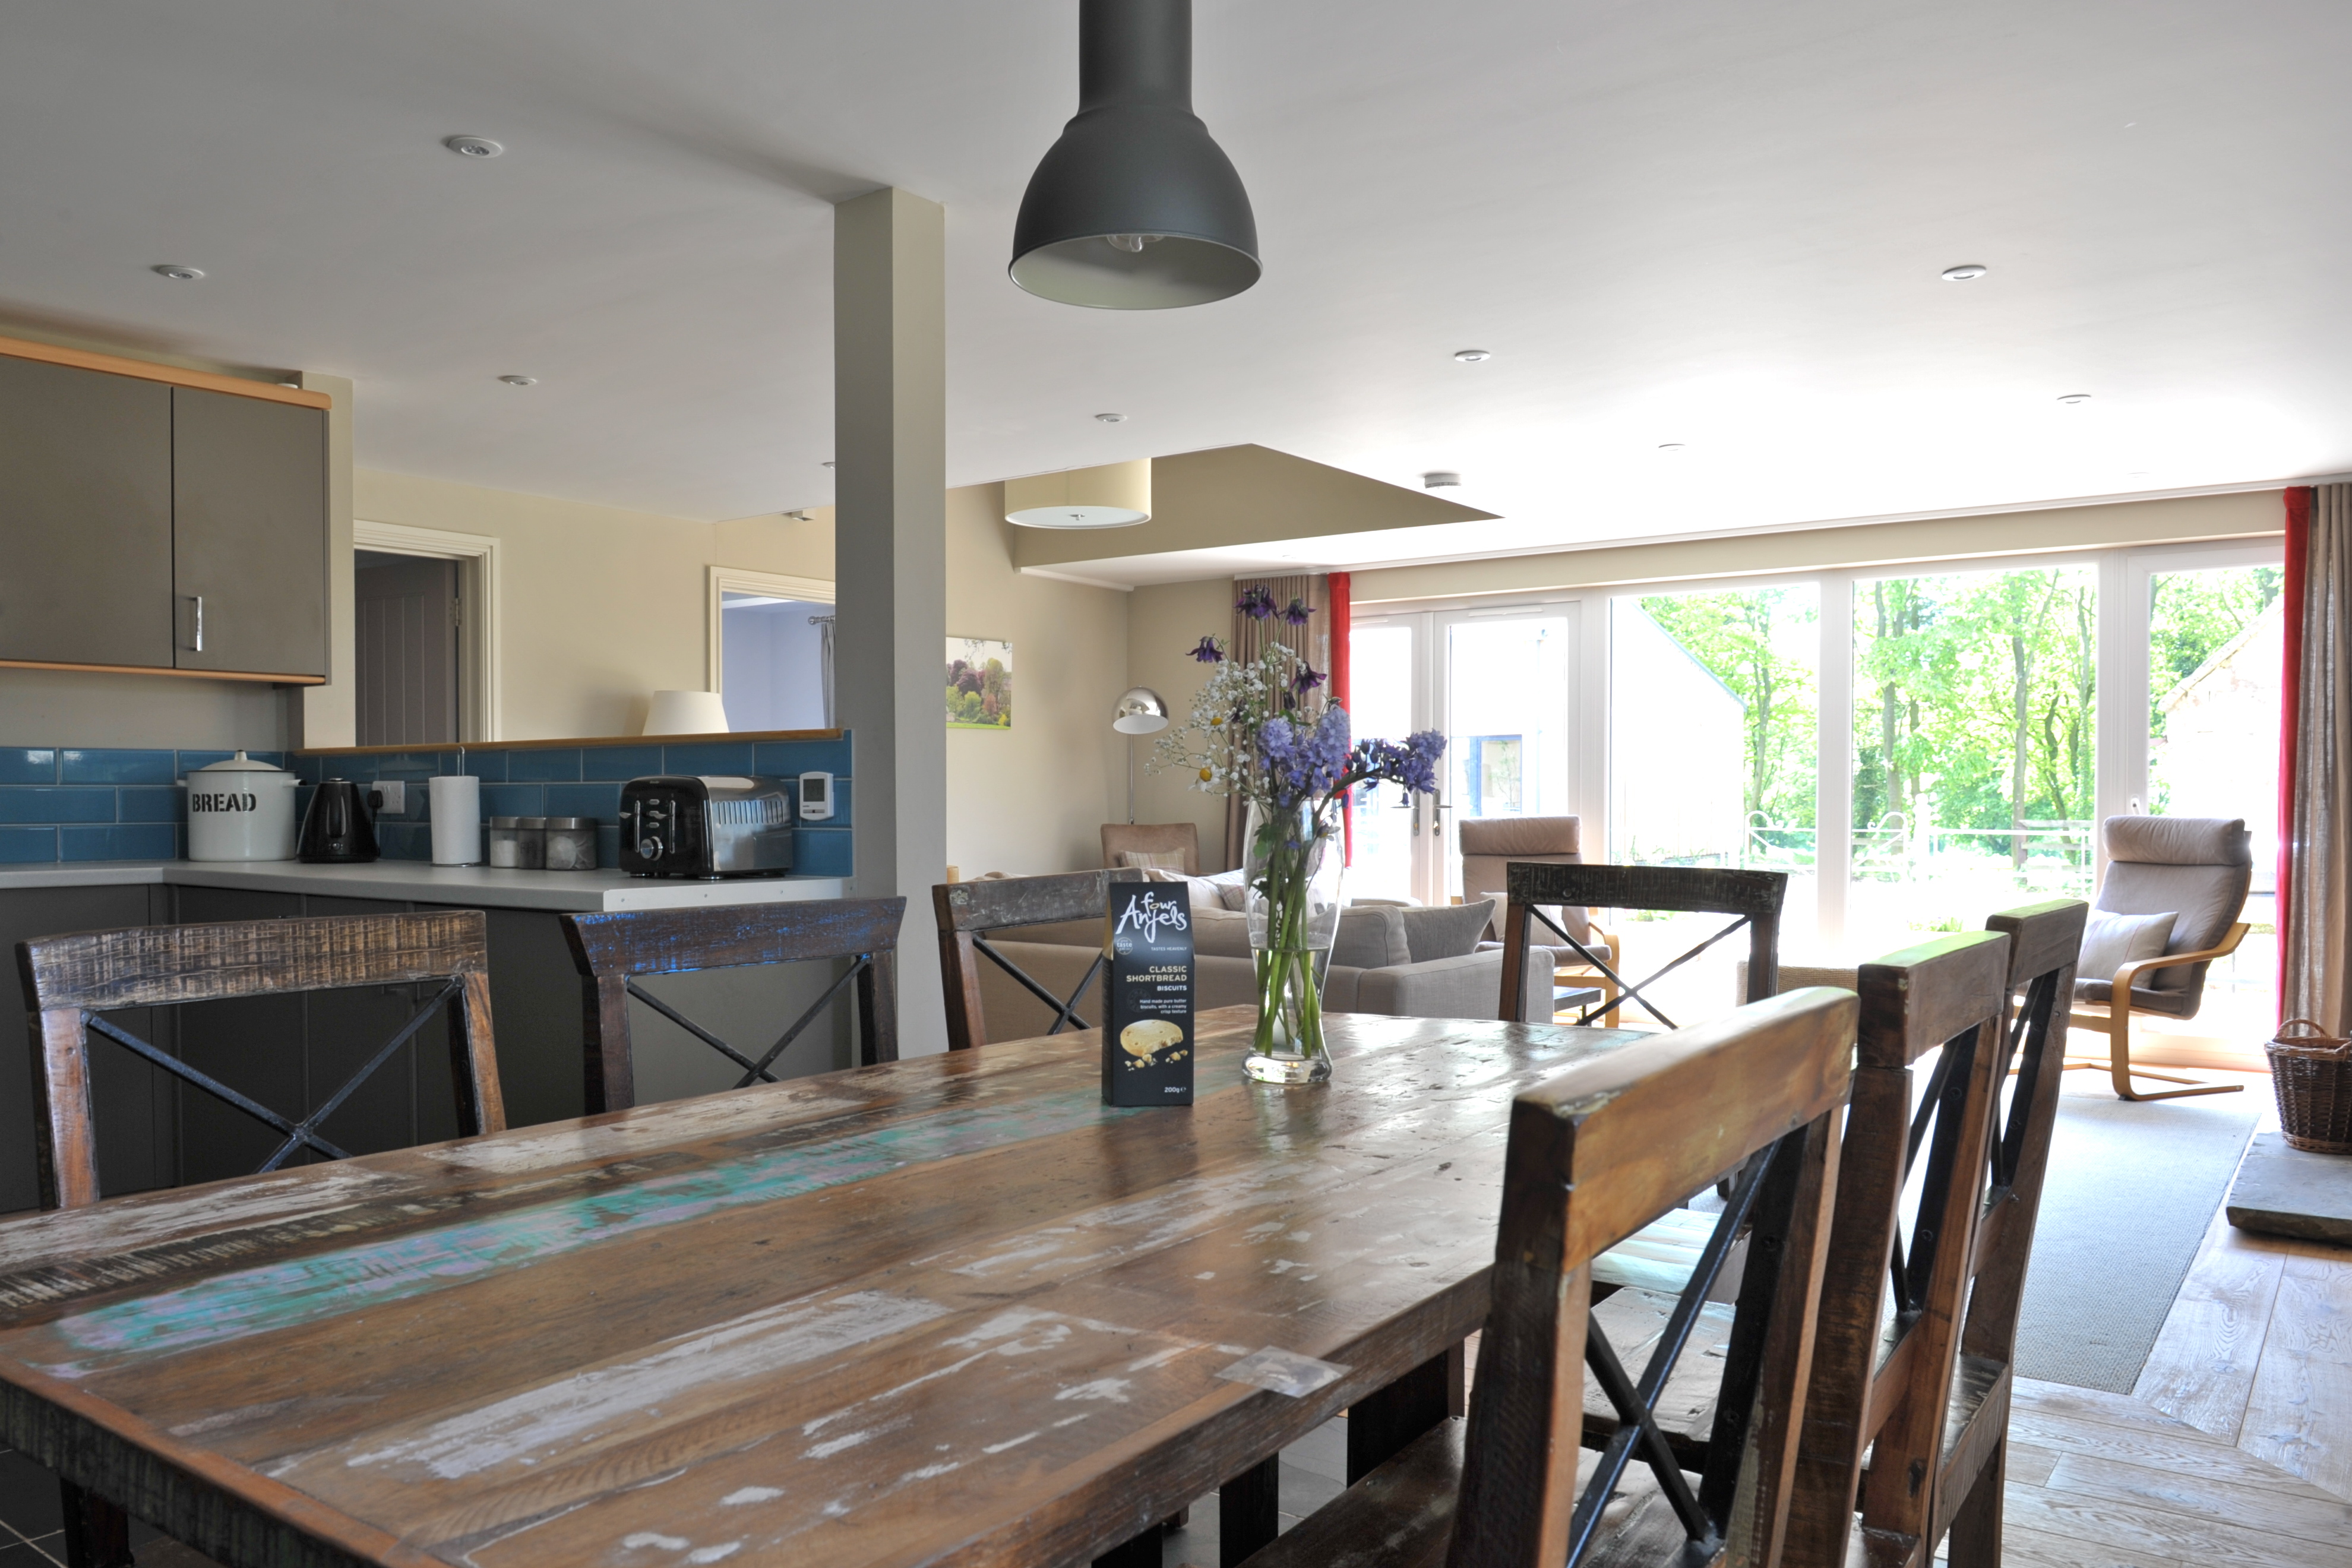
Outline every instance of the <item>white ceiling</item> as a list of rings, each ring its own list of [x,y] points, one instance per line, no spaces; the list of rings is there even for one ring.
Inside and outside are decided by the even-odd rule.
[[[362,465],[698,517],[741,516],[830,500],[830,201],[890,182],[948,205],[951,481],[1255,442],[1407,485],[1424,468],[1460,469],[1487,550],[2262,480],[2352,469],[2352,94],[2340,89],[2352,11],[2342,0],[1775,0],[1198,1],[1197,100],[1255,200],[1266,279],[1222,305],[1154,314],[1084,311],[1028,298],[1004,279],[1011,222],[1028,173],[1075,104],[1075,7],[1066,0],[26,0],[8,8],[0,56],[0,323],[356,380]],[[507,142],[499,160],[462,161],[438,145],[457,132]],[[169,260],[210,272],[190,285],[146,270]],[[1958,261],[1992,268],[1974,284],[1938,281]]]

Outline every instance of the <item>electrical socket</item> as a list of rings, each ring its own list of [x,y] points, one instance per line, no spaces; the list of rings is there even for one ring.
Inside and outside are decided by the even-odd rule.
[[[405,783],[399,781],[383,781],[373,785],[381,796],[380,815],[404,815]]]

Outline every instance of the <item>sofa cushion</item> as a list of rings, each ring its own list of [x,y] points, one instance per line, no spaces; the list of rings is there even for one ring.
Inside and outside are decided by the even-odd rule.
[[[1409,949],[1409,962],[1421,963],[1437,959],[1457,957],[1473,952],[1493,920],[1497,907],[1494,900],[1479,899],[1455,906],[1420,907],[1399,910]]]
[[[1238,911],[1214,908],[1195,909],[1191,912],[1195,955],[1216,955],[1246,959],[1252,957],[1247,916]]]
[[[1361,969],[1372,969],[1412,962],[1414,957],[1402,917],[1405,911],[1388,906],[1350,906],[1341,910],[1338,931],[1329,963]]]

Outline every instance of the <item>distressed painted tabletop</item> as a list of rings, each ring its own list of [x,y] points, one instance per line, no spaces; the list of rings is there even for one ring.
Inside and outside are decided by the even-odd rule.
[[[1188,1110],[1105,1109],[1092,1032],[1022,1041],[22,1219],[0,1226],[0,1424],[7,1439],[239,1568],[290,1563],[682,1565],[1086,1563],[1467,1335],[1483,1319],[1508,1104],[1517,1090],[1637,1035],[1593,1029],[1349,1016],[1331,1019],[1337,1080],[1325,1089],[1268,1089],[1241,1079],[1251,1012],[1236,1007],[1201,1017],[1198,1103]],[[1267,1346],[1346,1367],[1337,1381],[1296,1397],[1218,1375]]]

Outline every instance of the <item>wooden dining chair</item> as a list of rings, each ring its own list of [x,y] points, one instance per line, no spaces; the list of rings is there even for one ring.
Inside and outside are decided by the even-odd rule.
[[[1838,1566],[1853,1555],[1877,1568],[1927,1568],[1948,1533],[1951,1568],[1992,1568],[2000,1562],[2001,1495],[2017,1318],[2063,1069],[2064,1016],[2087,906],[2061,900],[1992,916],[1986,932],[1927,943],[1861,968],[1862,1020],[1855,1078],[1791,1504],[1786,1563]],[[1924,1145],[1928,1161],[1907,1227],[1901,1224],[1901,1195]],[[1911,1064],[1941,1047],[1915,1112],[1910,1110]],[[2003,1107],[2002,1086],[2014,1070],[2017,1083]]]
[[[1608,994],[1584,1005],[1576,1022],[1584,1026],[1602,1013],[1615,1014],[1637,1004],[1664,1028],[1677,1026],[1644,993],[1660,979],[1743,929],[1748,933],[1746,1001],[1759,1001],[1777,992],[1780,920],[1788,879],[1786,873],[1730,868],[1510,861],[1505,867],[1507,907],[1499,1016],[1506,1021],[1525,1022],[1525,975],[1538,925],[1548,929],[1557,940],[1541,945],[1573,950],[1585,968],[1604,979]],[[1610,948],[1581,940],[1546,912],[1555,906],[1716,914],[1732,917],[1728,923],[1637,984],[1624,978]]]
[[[719,1053],[742,1070],[735,1088],[776,1081],[772,1068],[784,1050],[854,983],[860,1066],[898,1060],[896,948],[908,900],[896,898],[800,901],[565,915],[562,922],[583,984],[585,1106],[589,1115],[626,1109],[637,1104],[629,1002],[633,997]],[[744,967],[845,960],[848,967],[755,1059],[638,984],[639,977]]]
[[[1856,1013],[1853,994],[1817,988],[1769,999],[1699,1027],[1656,1036],[1592,1058],[1515,1100],[1509,1128],[1490,1301],[1466,1422],[1447,1419],[1250,1560],[1251,1568],[1311,1568],[1378,1563],[1392,1568],[1571,1568],[1589,1563],[1666,1565],[1715,1561],[1766,1568],[1778,1561],[1837,1165],[1836,1117],[1848,1093]],[[1682,1310],[1641,1373],[1630,1373],[1589,1316],[1592,1258],[1720,1170],[1748,1169],[1738,1201],[1750,1206],[1760,1245],[1743,1281],[1710,1453],[1697,1476],[1686,1475],[1650,1407],[1676,1365],[1693,1318]],[[1589,1458],[1580,1448],[1587,1370],[1609,1390],[1623,1423],[1606,1448]]]
[[[274,1171],[298,1156],[347,1157],[322,1130],[325,1123],[446,1005],[449,1008],[452,1069],[460,1135],[498,1132],[506,1126],[491,1026],[485,917],[478,910],[142,927],[41,937],[17,944],[17,959],[30,1010],[35,1106],[34,1136],[40,1205],[45,1209],[82,1207],[100,1200],[90,1054],[92,1034],[119,1044],[148,1063],[267,1126],[278,1139],[257,1172]],[[306,1111],[275,1110],[102,1016],[124,1009],[358,987],[437,984],[437,989],[348,1079]],[[68,1568],[131,1568],[127,1516],[111,1502],[61,1481]]]
[[[988,1043],[981,963],[985,958],[1055,1014],[1046,1034],[1094,1026],[1078,1011],[1105,964],[1098,953],[1068,996],[1060,996],[1018,965],[988,939],[995,933],[1023,927],[1103,918],[1111,882],[1150,879],[1145,869],[1122,868],[1039,877],[994,879],[938,885],[933,888],[950,1050],[960,1050]]]

